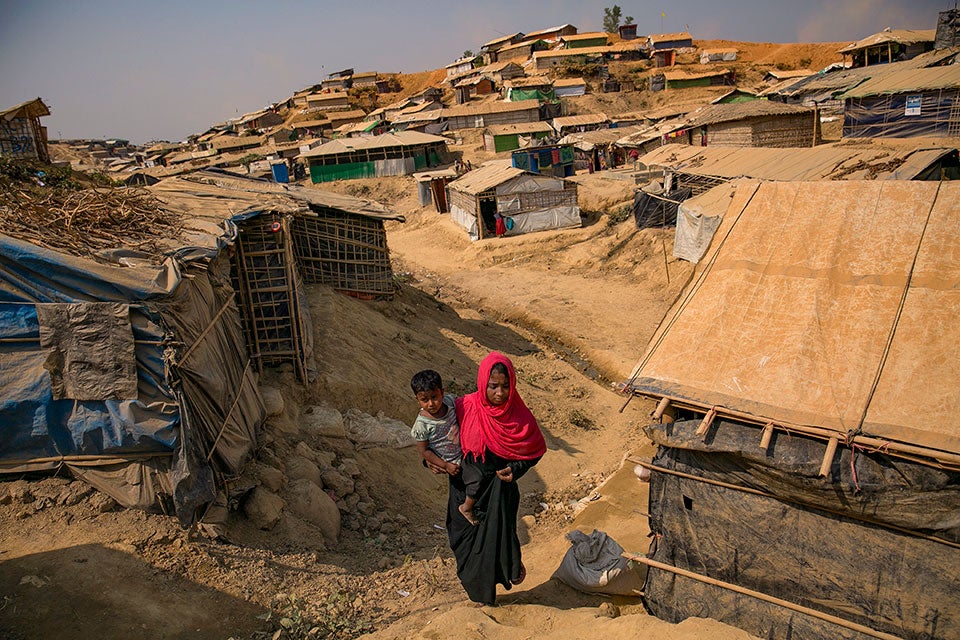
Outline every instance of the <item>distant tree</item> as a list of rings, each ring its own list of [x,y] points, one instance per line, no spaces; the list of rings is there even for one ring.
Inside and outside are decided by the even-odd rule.
[[[604,8],[603,28],[606,33],[616,33],[621,23],[622,15],[622,8],[615,4],[610,8]],[[623,24],[631,24],[633,20],[632,16],[623,17]]]
[[[468,49],[463,52],[462,58],[473,58],[475,55],[473,51]]]

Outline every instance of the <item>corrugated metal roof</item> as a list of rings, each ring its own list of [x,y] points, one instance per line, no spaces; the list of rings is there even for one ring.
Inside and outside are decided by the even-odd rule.
[[[781,70],[773,69],[766,72],[765,76],[770,76],[778,80],[783,80],[802,77],[806,77],[814,74],[815,72],[809,69],[789,70]]]
[[[665,166],[675,170],[693,174],[732,178],[744,176],[768,180],[824,180],[873,178],[878,179],[911,179],[937,159],[948,153],[955,151],[955,147],[933,145],[926,141],[913,141],[891,142],[866,141],[855,144],[843,142],[808,148],[779,148],[703,147],[669,144],[658,148],[640,157],[640,161],[647,165]],[[898,171],[914,154],[927,161],[921,164],[914,159],[912,173]]]
[[[546,122],[539,121],[537,122],[521,123],[498,125],[492,125],[486,128],[486,131],[495,136],[502,135],[520,134],[546,132],[553,133],[553,128]]]
[[[498,50],[498,57],[508,52],[519,50],[523,48],[529,48],[533,46],[538,40],[529,40],[505,47]]]
[[[487,65],[476,70],[482,74],[490,74],[500,72],[512,65],[522,69],[522,67],[512,60],[504,60]]]
[[[495,161],[486,163],[480,167],[469,172],[457,180],[448,183],[447,187],[451,190],[455,190],[472,195],[478,195],[527,172],[521,169],[515,168],[510,165],[510,161]]]
[[[512,102],[507,102],[499,101],[475,105],[463,105],[455,107],[442,109],[442,116],[447,118],[454,117],[491,114],[496,113],[503,113],[535,109],[539,110],[539,101],[535,99]]]
[[[358,118],[362,119],[367,115],[361,110],[350,110],[346,111],[332,111],[326,112],[331,123]]]
[[[564,127],[577,126],[585,126],[605,123],[610,121],[608,116],[602,113],[596,113],[594,114],[587,114],[559,117],[553,119],[553,126],[558,131]]]
[[[322,128],[329,127],[331,123],[327,117],[323,119],[315,119],[292,123],[288,126],[295,128]]]
[[[892,73],[888,73],[869,79],[844,93],[838,98],[860,98],[868,96],[919,91],[926,91],[944,89],[960,89],[960,65],[954,64],[945,66],[922,69],[905,69]]]
[[[324,102],[338,100],[347,100],[349,96],[347,92],[333,92],[329,93],[315,93],[307,96],[307,102]]]
[[[357,138],[343,138],[330,141],[301,155],[301,157],[313,157],[343,153],[347,153],[359,150],[409,146],[441,142],[446,143],[448,139],[441,137],[413,131],[404,131],[396,133],[390,133],[376,136]]]
[[[936,29],[922,30],[896,29],[888,29],[881,32],[874,34],[840,49],[838,52],[843,53],[847,53],[868,47],[888,43],[913,44],[923,42],[934,42],[936,37]]]
[[[731,53],[736,53],[740,50],[734,47],[728,47],[726,48],[705,48],[700,51],[703,53],[708,54]]]
[[[258,146],[262,144],[264,140],[264,136],[232,136],[228,135],[215,138],[209,141],[213,148],[221,150],[247,146]]]

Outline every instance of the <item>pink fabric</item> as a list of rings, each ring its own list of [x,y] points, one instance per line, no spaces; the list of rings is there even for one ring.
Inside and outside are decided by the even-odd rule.
[[[526,406],[516,390],[516,375],[511,360],[501,353],[492,352],[480,363],[478,371],[477,391],[456,399],[455,408],[460,427],[461,447],[464,453],[472,453],[477,459],[482,459],[487,449],[508,460],[529,460],[538,458],[546,452],[545,440],[534,416]],[[509,394],[507,402],[499,406],[492,405],[486,398],[486,389],[493,365],[499,362],[507,367],[509,378]]]

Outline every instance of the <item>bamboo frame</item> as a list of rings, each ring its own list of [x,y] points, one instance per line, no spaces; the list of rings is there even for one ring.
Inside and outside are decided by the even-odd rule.
[[[305,282],[324,284],[345,292],[391,298],[396,291],[383,221],[354,214],[330,209],[315,217],[299,217],[294,220],[294,250]]]
[[[779,598],[703,575],[653,560],[645,556],[626,552],[622,555],[629,560],[641,563],[650,567],[666,571],[707,584],[719,587],[745,595],[852,630],[882,640],[903,640],[899,637],[863,625]]]

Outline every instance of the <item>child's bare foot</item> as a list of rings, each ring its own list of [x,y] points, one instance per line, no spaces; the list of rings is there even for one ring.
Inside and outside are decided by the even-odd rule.
[[[465,519],[472,525],[476,526],[478,523],[472,509],[468,508],[462,503],[458,508],[458,509]]]

